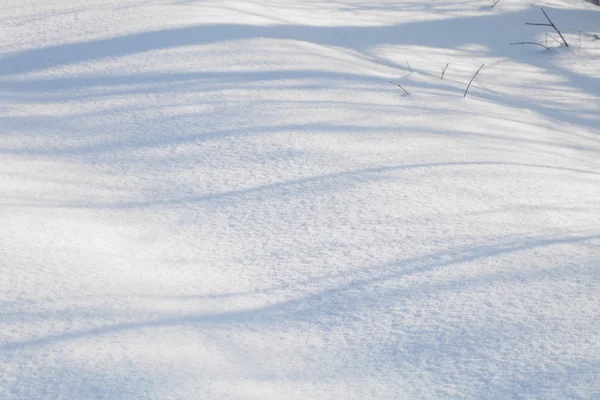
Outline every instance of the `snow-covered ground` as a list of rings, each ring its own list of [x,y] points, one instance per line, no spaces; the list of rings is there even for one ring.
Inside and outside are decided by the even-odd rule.
[[[569,29],[600,33],[600,8],[581,0],[501,0],[492,10],[489,0],[2,0],[0,7],[0,399],[407,399],[600,398],[600,42]],[[564,32],[570,48],[560,47],[553,29],[524,23],[546,23],[540,5]],[[551,50],[532,45],[508,45],[526,40],[547,43]],[[462,97],[468,81],[484,63],[467,96]]]

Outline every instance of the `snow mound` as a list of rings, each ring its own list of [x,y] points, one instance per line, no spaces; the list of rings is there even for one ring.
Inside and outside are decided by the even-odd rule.
[[[600,8],[580,0],[502,1],[492,8],[492,1],[232,0],[98,1],[4,0],[0,12],[0,399],[284,399],[595,398],[600,395],[600,45],[596,39]],[[546,22],[541,6],[564,34],[567,49],[551,27],[525,25]],[[516,42],[536,42],[550,48],[534,45],[509,45]]]

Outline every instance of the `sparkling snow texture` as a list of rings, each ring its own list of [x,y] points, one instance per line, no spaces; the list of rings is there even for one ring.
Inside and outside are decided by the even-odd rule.
[[[0,10],[0,399],[497,399],[600,399],[600,42],[570,29],[599,33],[600,8],[581,0],[501,1],[492,9],[490,0],[98,0],[2,0]],[[553,30],[524,23],[543,22],[542,5],[572,45],[566,49],[544,34]],[[485,64],[465,99],[464,88],[480,64]],[[509,42],[546,41],[551,50]],[[411,92],[408,97],[390,79]]]

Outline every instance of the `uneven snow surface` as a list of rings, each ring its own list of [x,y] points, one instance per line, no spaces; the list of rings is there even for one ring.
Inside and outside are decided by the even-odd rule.
[[[489,0],[2,0],[0,4],[0,399],[600,399],[600,43],[588,34],[600,31],[600,8],[582,0],[500,1],[493,9]],[[551,28],[524,24],[545,22],[542,6],[572,45],[566,48]],[[467,96],[462,97],[470,78],[484,63]],[[508,45],[526,40],[548,45],[550,51],[535,45]]]

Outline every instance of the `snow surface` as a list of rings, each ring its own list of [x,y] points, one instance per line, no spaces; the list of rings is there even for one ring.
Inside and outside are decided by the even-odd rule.
[[[600,8],[581,0],[500,1],[496,7],[481,0],[2,0],[0,7],[0,399],[409,399],[600,398],[600,42],[570,29],[599,33]],[[524,24],[545,22],[540,5],[563,30],[571,48],[559,47],[552,29]],[[485,64],[465,99],[466,84],[480,64]],[[551,50],[509,42],[546,41]],[[390,79],[411,92],[408,97]]]

